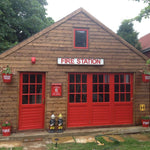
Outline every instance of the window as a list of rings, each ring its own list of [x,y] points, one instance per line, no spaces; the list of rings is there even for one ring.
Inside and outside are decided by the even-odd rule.
[[[69,102],[72,103],[86,103],[87,101],[87,74],[81,73],[76,73],[72,74],[69,74]]]
[[[114,79],[114,95],[115,93],[114,98],[115,102],[130,102],[131,100],[131,96],[132,98],[131,93],[132,95],[131,84],[132,86],[131,78],[131,74],[115,74]]]
[[[93,89],[92,87],[93,91],[92,90],[93,94],[93,102],[109,102],[110,100],[109,101],[110,97],[110,90],[109,79],[109,75],[107,74],[93,74],[92,81]]]
[[[86,29],[74,29],[74,48],[87,49],[88,49],[88,30]]]

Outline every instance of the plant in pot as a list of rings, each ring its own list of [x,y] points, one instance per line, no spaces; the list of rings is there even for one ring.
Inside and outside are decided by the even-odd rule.
[[[11,130],[11,123],[7,121],[3,123],[2,124],[2,135],[5,136],[10,136]]]
[[[12,72],[9,66],[7,64],[7,67],[2,69],[2,78],[4,83],[10,83],[12,79]]]
[[[150,116],[142,116],[141,118],[142,122],[142,126],[145,127],[149,127],[150,117]]]
[[[143,72],[142,77],[143,82],[149,82],[150,80],[150,60],[149,58],[146,62],[146,64],[145,69],[141,72]]]

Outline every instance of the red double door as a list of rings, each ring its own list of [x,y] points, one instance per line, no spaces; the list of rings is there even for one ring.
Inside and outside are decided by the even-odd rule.
[[[43,73],[20,73],[20,94],[19,113],[19,130],[38,129],[43,129],[44,127],[44,118],[45,106],[44,102],[45,96],[45,74]]]
[[[70,127],[96,126],[110,125],[131,124],[133,123],[133,110],[132,106],[133,88],[133,74],[129,73],[69,73],[68,78],[68,109],[67,126]]]

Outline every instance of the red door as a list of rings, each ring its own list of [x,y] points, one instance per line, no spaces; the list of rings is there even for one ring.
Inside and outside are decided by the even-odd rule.
[[[44,102],[45,96],[45,74],[43,73],[20,73],[20,95],[19,114],[19,130],[36,129],[43,129],[44,127],[44,116],[45,106]]]
[[[68,127],[94,126],[103,125],[111,125],[128,124],[132,124],[132,110],[133,82],[133,75],[130,73],[71,73],[69,74],[68,91],[68,124],[67,122]]]

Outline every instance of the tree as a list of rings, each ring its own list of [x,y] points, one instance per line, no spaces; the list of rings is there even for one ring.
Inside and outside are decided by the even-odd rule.
[[[146,18],[145,19],[150,17],[150,0],[133,0],[136,1],[141,2],[142,1],[148,5],[143,9],[140,11],[139,15],[134,18],[133,20],[135,20],[141,22],[142,18]]]
[[[53,20],[53,19],[49,17],[48,19],[46,16],[46,9],[43,7],[48,4],[46,0],[0,0],[0,52],[1,52],[13,46],[36,33],[55,22]]]
[[[124,20],[121,25],[120,25],[118,30],[117,33],[119,36],[120,36],[129,43],[139,50],[141,49],[141,46],[139,42],[138,41],[138,36],[139,32],[138,34],[135,30],[134,32],[133,25],[133,23],[129,20]]]

